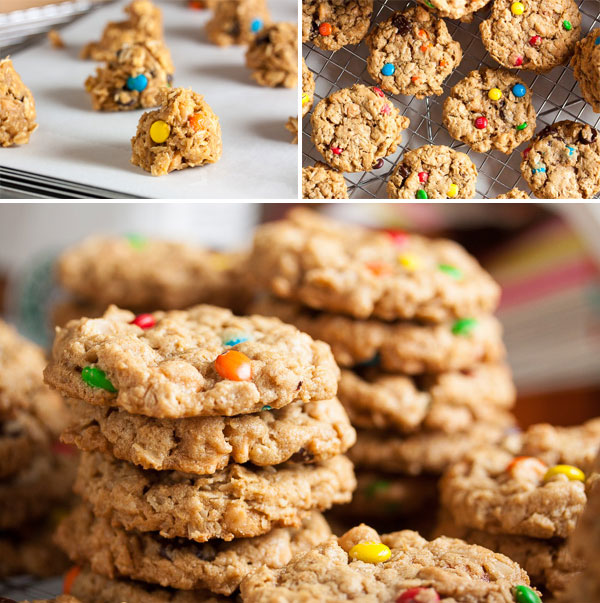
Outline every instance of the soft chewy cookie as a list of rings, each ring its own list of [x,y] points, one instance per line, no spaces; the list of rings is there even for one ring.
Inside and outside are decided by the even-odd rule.
[[[302,60],[302,96],[301,100],[302,104],[302,116],[304,117],[310,110],[313,104],[314,99],[315,85],[313,74],[307,66],[303,57]]]
[[[373,0],[302,0],[302,42],[310,42],[325,50],[337,50],[346,45],[357,44],[363,39],[369,27],[373,9]]]
[[[396,13],[373,28],[366,40],[371,52],[367,60],[367,68],[371,76],[383,90],[396,94],[413,95],[420,99],[432,95],[439,95],[443,93],[442,83],[458,65],[462,58],[462,51],[459,43],[453,40],[447,29],[445,22],[424,8],[418,5]]]
[[[418,0],[429,8],[434,9],[439,16],[446,18],[459,19],[465,22],[472,21],[474,13],[482,8],[490,2],[490,0]]]
[[[490,315],[431,324],[423,324],[416,322],[387,322],[372,319],[362,320],[327,312],[315,312],[300,305],[278,300],[272,297],[259,300],[252,305],[253,312],[267,316],[275,316],[318,339],[330,344],[337,363],[344,367],[377,366],[388,372],[412,374],[435,373],[457,370],[469,370],[475,363],[497,361],[505,356],[501,325],[497,319]]]
[[[513,188],[506,193],[499,195],[496,199],[530,199],[529,195],[517,188]]]
[[[524,141],[532,137],[535,131],[536,116],[532,101],[532,93],[518,77],[503,69],[494,69],[484,68],[472,72],[452,88],[444,103],[443,112],[443,122],[452,137],[468,145],[475,151],[484,152],[494,149],[509,154]]]
[[[251,75],[256,82],[263,86],[274,87],[284,87],[291,88],[296,87],[298,78],[298,67],[297,63],[298,53],[298,33],[296,24],[282,22],[266,26],[250,43],[246,56],[246,65],[253,71]]]
[[[332,505],[348,502],[356,485],[351,462],[341,454],[319,464],[305,465],[293,464],[262,468],[235,464],[206,477],[172,471],[146,471],[126,462],[97,453],[83,452],[74,490],[89,503],[95,516],[108,518],[112,524],[128,530],[160,532],[161,536],[168,538],[181,537],[203,542],[216,538],[228,540],[262,535],[277,527],[298,527],[309,511],[329,509]]]
[[[380,89],[360,84],[356,84],[350,88],[344,88],[333,93],[319,102],[314,109],[311,118],[313,143],[329,165],[343,172],[354,172],[371,170],[378,160],[394,153],[401,140],[401,133],[410,123],[408,118],[400,115],[399,110],[388,100]]]
[[[590,32],[587,36],[576,44],[575,51],[571,62],[574,72],[575,78],[578,82],[584,99],[591,104],[595,112],[600,113],[600,28],[596,28]]]
[[[257,283],[279,297],[300,302],[312,308],[350,315],[359,318],[377,317],[384,320],[417,319],[434,321],[455,320],[460,317],[476,316],[494,311],[499,295],[498,285],[463,248],[451,241],[440,239],[435,240],[399,232],[386,233],[337,222],[306,210],[296,210],[289,213],[287,219],[263,225],[256,231],[251,259]],[[454,327],[456,332],[468,333],[476,322],[464,320]]]
[[[315,341],[292,326],[283,324],[278,319],[255,316],[247,318],[236,317],[229,310],[208,306],[198,306],[186,311],[158,312],[140,317],[112,306],[102,318],[73,320],[64,329],[58,329],[53,348],[53,357],[45,372],[47,382],[67,395],[94,404],[120,407],[128,412],[161,418],[219,415],[231,416],[282,407],[294,401],[326,400],[336,394],[339,372],[327,343]]]
[[[469,157],[463,153],[442,145],[427,145],[406,152],[394,170],[388,181],[387,190],[389,198],[429,199],[446,198],[474,198],[476,190],[477,169]]]
[[[106,66],[97,68],[97,75],[88,77],[85,83],[85,88],[92,98],[93,109],[99,111],[119,111],[153,107],[159,104],[160,89],[171,85],[174,69],[168,48],[160,40],[147,41],[124,46],[107,62]]]
[[[206,26],[207,37],[212,43],[221,46],[225,46],[233,44],[249,44],[254,38],[270,21],[270,14],[265,0],[219,0],[212,5],[213,16]]]
[[[597,131],[591,125],[565,120],[546,127],[537,134],[530,147],[523,152],[523,158],[520,166],[522,175],[538,198],[591,198],[600,191],[600,138]]]
[[[162,538],[157,534],[128,531],[112,526],[107,519],[94,517],[86,505],[80,505],[59,526],[56,536],[57,543],[67,552],[74,563],[89,566],[94,572],[110,578],[123,577],[185,590],[206,589],[219,594],[230,595],[235,591],[245,576],[264,564],[274,569],[282,567],[288,563],[293,555],[310,549],[327,539],[332,534],[325,519],[317,512],[307,515],[300,528],[277,528],[262,536],[236,539],[230,542],[219,540],[199,543],[181,538],[172,539]]]
[[[35,121],[36,116],[35,103],[32,93],[25,85],[14,68],[10,58],[0,59],[0,146],[7,147],[28,143],[31,135],[37,128]]]
[[[291,459],[306,462],[318,462],[345,452],[355,441],[355,433],[339,400],[333,399],[307,403],[295,402],[280,409],[233,417],[195,417],[184,419],[157,419],[131,414],[114,408],[93,406],[76,400],[70,400],[71,423],[62,436],[64,442],[76,445],[83,450],[104,452],[139,465],[146,469],[175,470],[199,474],[209,474],[224,468],[230,463],[252,463],[257,466],[276,465]]]
[[[493,59],[505,67],[512,69],[525,69],[542,73],[562,64],[571,56],[581,32],[581,17],[576,3],[572,0],[528,0],[523,2],[512,0],[494,0],[490,17],[479,25],[483,43]]]
[[[310,166],[302,168],[302,195],[303,199],[348,199],[347,185],[342,174],[321,162],[317,162],[314,166]]]
[[[408,603],[412,601],[476,601],[480,603],[515,603],[514,587],[529,589],[529,577],[518,565],[506,557],[475,545],[468,545],[462,540],[443,537],[428,542],[416,532],[406,530],[380,536],[375,530],[362,524],[337,539],[333,537],[309,552],[297,555],[286,567],[276,570],[264,567],[246,578],[241,585],[241,596],[246,603],[318,601],[360,601],[366,603]]]
[[[131,163],[156,176],[166,175],[172,171],[214,163],[220,159],[222,152],[221,130],[219,120],[201,94],[181,88],[162,88],[159,96],[160,108],[142,115],[139,121],[136,134],[131,140],[132,152]]]

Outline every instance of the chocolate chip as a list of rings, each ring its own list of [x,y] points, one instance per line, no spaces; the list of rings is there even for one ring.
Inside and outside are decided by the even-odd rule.
[[[536,139],[540,139],[551,134],[556,132],[556,127],[553,125],[548,125],[539,132]]]
[[[299,382],[297,386],[296,391],[300,390],[301,386],[302,387],[303,382],[302,380],[300,381]]]
[[[411,172],[410,169],[405,166],[405,165],[401,164],[398,168],[397,171],[397,175],[401,177],[402,181],[400,185],[402,185],[405,179],[409,176]]]
[[[586,145],[593,143],[597,138],[598,132],[593,128],[587,126],[582,128],[579,134],[578,139],[581,144]]]
[[[302,448],[289,459],[293,462],[306,463],[310,462],[314,459],[314,455],[310,452],[305,449],[306,448]]]
[[[392,24],[397,28],[399,35],[404,35],[408,34],[411,28],[411,22],[405,16],[400,13],[396,13],[392,19]]]
[[[384,164],[384,160],[381,158],[380,158],[374,163],[373,168],[374,169],[380,169]]]

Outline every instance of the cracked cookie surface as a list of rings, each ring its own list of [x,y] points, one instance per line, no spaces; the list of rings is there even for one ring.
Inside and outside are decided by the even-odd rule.
[[[348,199],[348,194],[346,182],[342,174],[336,170],[321,162],[317,162],[314,166],[307,166],[302,169],[302,197],[305,199]]]

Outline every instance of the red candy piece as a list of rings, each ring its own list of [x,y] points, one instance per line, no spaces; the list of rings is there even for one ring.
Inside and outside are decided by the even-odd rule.
[[[332,145],[331,150],[334,155],[339,155],[342,153],[342,149],[338,147],[333,147]]]
[[[416,598],[421,592],[429,591],[427,601],[439,601],[440,598],[436,591],[431,588],[415,587],[405,591],[396,599],[396,603],[419,603]]]
[[[527,158],[531,149],[531,147],[529,147],[525,149],[522,154],[524,159],[528,159]]]
[[[522,66],[523,62],[523,58],[522,56],[518,56],[515,58],[514,65],[517,66]]]
[[[373,262],[368,262],[364,265],[375,275],[380,276],[392,273],[391,267],[387,264],[380,262],[375,261]]]
[[[220,376],[227,380],[238,381],[250,381],[252,378],[252,369],[250,359],[244,354],[236,350],[230,350],[220,355],[215,359],[215,368]]]
[[[332,31],[332,27],[330,23],[326,22],[323,22],[319,27],[319,31],[320,35],[324,36],[328,36],[331,35]]]
[[[205,5],[202,0],[190,0],[188,3],[189,8],[193,9],[194,10],[201,10],[207,7]]]
[[[148,329],[154,326],[156,322],[152,314],[147,313],[143,314],[138,314],[135,318],[130,324],[134,324],[143,329]]]
[[[57,441],[52,444],[52,452],[57,455],[68,456],[72,456],[76,454],[77,449],[75,446],[69,445],[59,441]]]
[[[530,38],[529,43],[532,47],[535,46],[541,42],[541,38],[539,35],[535,35]]]
[[[408,236],[406,232],[399,230],[388,229],[384,231],[391,237],[393,244],[399,247],[404,246],[408,240]]]
[[[419,181],[422,183],[428,182],[427,181],[430,175],[426,172],[419,172],[418,175]]]
[[[383,98],[384,97],[384,93],[383,92],[380,88],[376,87],[372,87],[373,91],[379,96]]]
[[[484,129],[488,126],[488,121],[486,117],[482,116],[479,116],[475,121],[475,127],[478,129]]]
[[[70,594],[73,584],[75,580],[79,574],[81,570],[81,568],[77,566],[74,566],[65,574],[63,584],[63,594]]]
[[[381,113],[386,115],[390,113],[391,111],[391,106],[388,104],[384,104],[381,110]]]

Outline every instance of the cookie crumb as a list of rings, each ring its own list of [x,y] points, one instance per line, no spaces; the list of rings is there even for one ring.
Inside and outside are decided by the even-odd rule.
[[[49,41],[51,45],[54,49],[62,49],[66,46],[58,30],[53,29],[48,32],[47,36]]]

